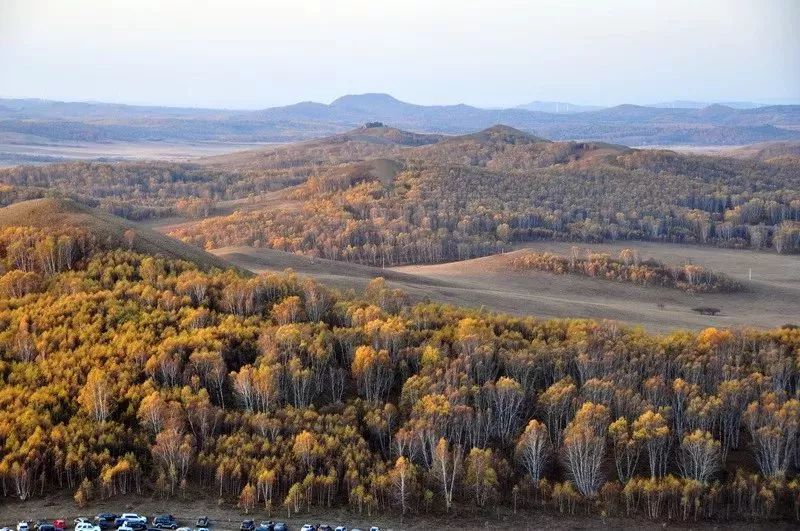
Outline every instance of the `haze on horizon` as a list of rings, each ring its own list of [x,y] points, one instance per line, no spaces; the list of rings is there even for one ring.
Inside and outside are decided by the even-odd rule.
[[[647,104],[671,100],[785,102],[800,102],[800,43],[795,32],[800,22],[800,3],[795,0],[708,0],[701,3],[689,1],[619,0],[589,3],[576,0],[396,2],[344,1],[206,1],[178,0],[163,4],[157,0],[92,1],[0,0],[0,97],[32,97],[70,101],[102,101],[137,104],[240,108],[260,108],[309,100],[327,102],[349,93],[387,92],[404,101],[423,104],[465,103],[482,106],[511,106],[538,100],[607,105],[623,103]]]

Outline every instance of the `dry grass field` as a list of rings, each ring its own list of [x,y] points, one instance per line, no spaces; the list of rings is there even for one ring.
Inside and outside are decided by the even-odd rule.
[[[205,142],[167,142],[163,141],[139,142],[76,142],[54,141],[28,135],[15,135],[7,133],[0,133],[0,167],[41,162],[54,162],[58,161],[107,159],[120,160],[159,160],[181,162],[189,161],[204,157],[228,154],[266,145],[265,143]]]
[[[217,249],[214,254],[240,267],[254,272],[277,271],[290,268],[301,274],[309,275],[342,289],[361,289],[373,277],[382,276],[417,299],[429,298],[441,302],[515,314],[550,318],[579,317],[616,320],[642,326],[650,331],[664,333],[677,329],[701,329],[708,326],[727,327],[774,327],[789,323],[800,323],[800,257],[769,253],[690,246],[638,242],[626,246],[637,248],[642,257],[651,257],[668,264],[680,264],[690,261],[727,274],[745,283],[746,292],[694,295],[675,289],[642,286],[572,275],[556,275],[544,272],[512,270],[509,263],[519,251],[459,262],[383,269],[309,258],[273,250],[242,247]],[[543,242],[524,246],[539,251],[569,253],[572,243]],[[580,245],[598,252],[618,253],[625,245]],[[699,306],[712,306],[722,309],[718,316],[702,316],[690,310]],[[753,273],[752,281],[748,280],[750,268]]]

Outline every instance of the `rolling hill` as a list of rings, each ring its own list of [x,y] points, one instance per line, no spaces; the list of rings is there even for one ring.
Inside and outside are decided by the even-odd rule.
[[[83,229],[93,234],[101,246],[109,249],[130,247],[125,232],[134,231],[131,248],[142,253],[189,261],[198,265],[201,269],[208,270],[213,268],[227,269],[233,266],[223,260],[196,247],[188,245],[132,222],[82,205],[67,199],[48,198],[20,202],[0,209],[0,227],[27,226],[42,228],[55,227],[59,228],[72,227]]]
[[[800,177],[792,160],[767,162],[758,160],[694,155],[665,150],[646,150],[599,142],[554,142],[505,125],[496,125],[478,132],[452,137],[423,146],[406,146],[347,138],[342,142],[331,138],[284,147],[259,150],[213,160],[251,164],[282,160],[287,167],[307,168],[310,178],[292,191],[290,212],[274,202],[266,209],[253,208],[183,226],[171,234],[205,248],[246,245],[273,248],[317,256],[381,266],[461,260],[499,252],[515,242],[556,239],[590,242],[629,240],[711,244],[728,247],[772,248],[780,252],[795,252],[800,246],[796,224],[800,211]]]

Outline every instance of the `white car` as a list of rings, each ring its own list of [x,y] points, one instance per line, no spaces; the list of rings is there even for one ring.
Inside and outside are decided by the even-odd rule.
[[[134,531],[134,530],[126,524],[128,524],[127,520],[123,525],[117,528],[117,531]]]
[[[22,521],[17,524],[16,529],[18,531],[29,531],[29,526],[28,522]]]
[[[302,526],[301,531],[314,531],[314,526],[310,524],[306,524]]]
[[[74,526],[74,531],[101,531],[100,527],[89,522],[79,522]]]

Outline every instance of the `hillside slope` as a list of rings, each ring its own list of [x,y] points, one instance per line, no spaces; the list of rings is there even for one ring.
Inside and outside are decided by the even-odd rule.
[[[189,261],[198,265],[201,269],[208,270],[213,268],[226,269],[233,267],[223,260],[196,247],[188,245],[137,224],[109,214],[87,207],[66,199],[47,198],[20,202],[0,209],[0,227],[29,226],[42,228],[55,227],[61,228],[74,227],[86,230],[94,235],[100,245],[106,248],[129,248],[126,231],[134,231],[132,242],[132,249],[142,253]]]

